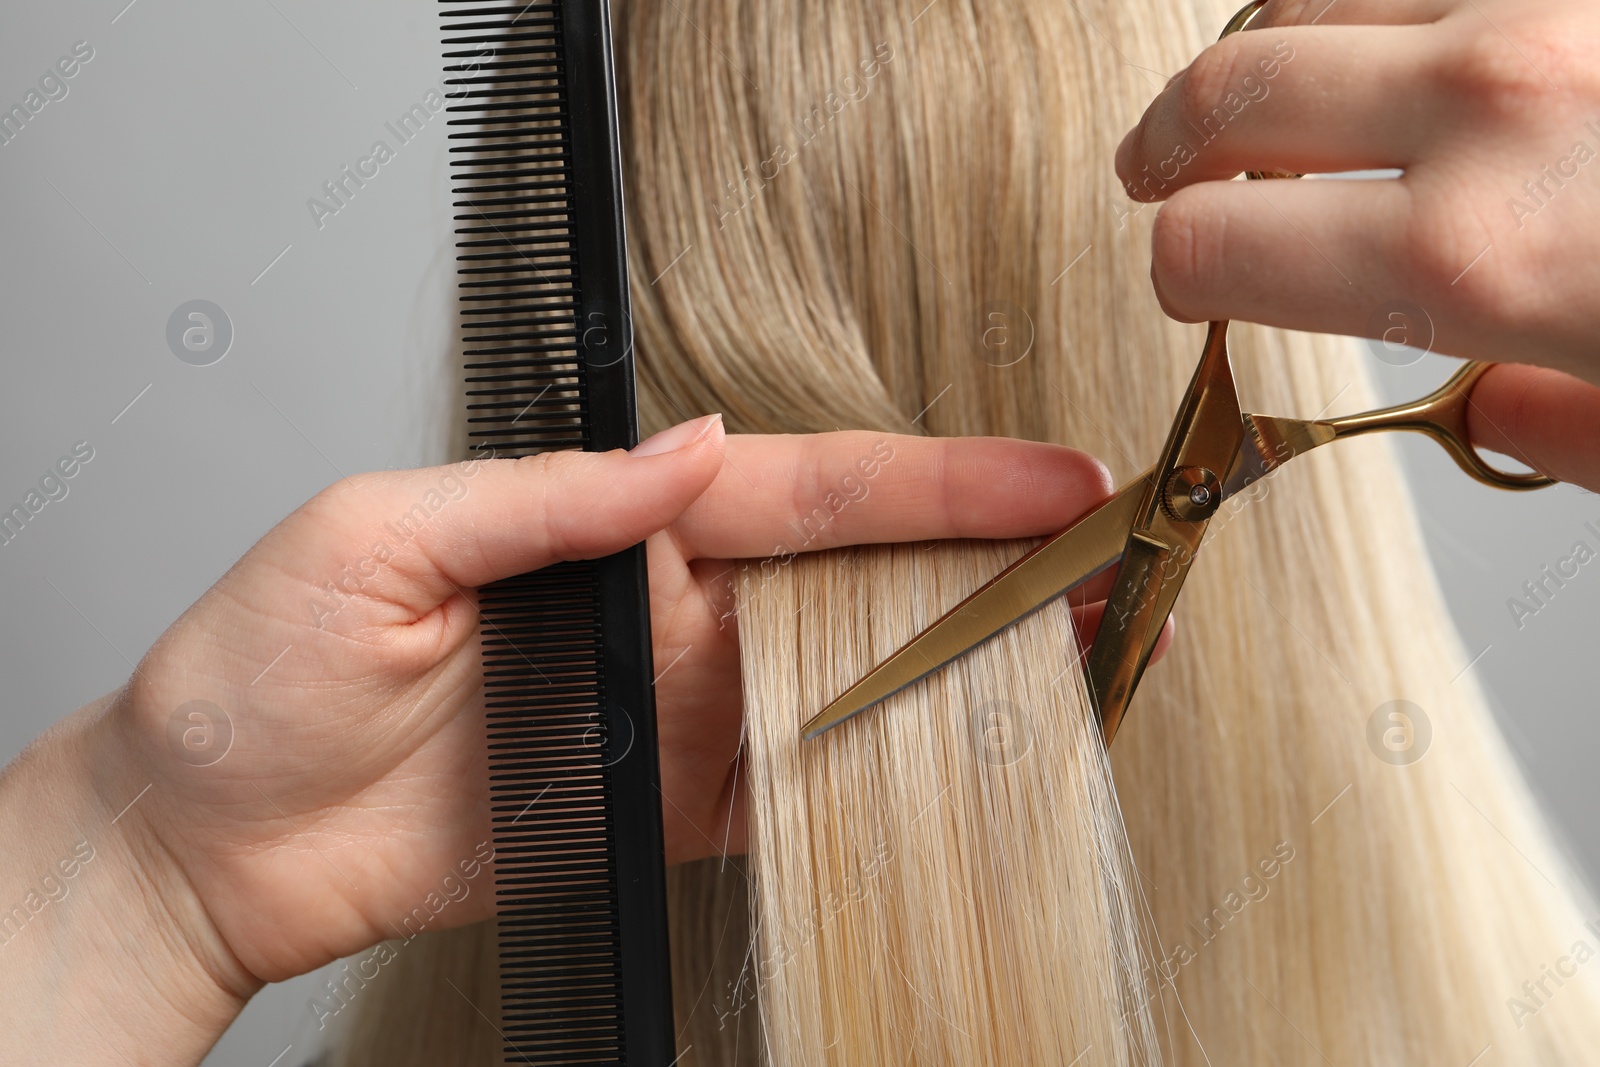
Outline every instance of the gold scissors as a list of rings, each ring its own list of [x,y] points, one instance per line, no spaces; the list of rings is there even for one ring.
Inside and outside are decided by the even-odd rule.
[[[1025,554],[855,683],[802,727],[803,739],[813,738],[913,684],[1120,561],[1121,567],[1088,658],[1087,679],[1107,745],[1115,734],[1214,515],[1222,503],[1297,456],[1335,440],[1381,431],[1413,431],[1434,437],[1468,475],[1485,484],[1509,490],[1530,490],[1553,485],[1555,480],[1536,473],[1507,473],[1489,465],[1470,443],[1467,416],[1472,389],[1492,364],[1469,361],[1433,394],[1411,403],[1336,419],[1300,420],[1241,412],[1226,344],[1227,321],[1212,321],[1202,355],[1157,464],[1125,485],[1109,500]],[[1255,0],[1230,21],[1222,36],[1245,27],[1266,0]]]

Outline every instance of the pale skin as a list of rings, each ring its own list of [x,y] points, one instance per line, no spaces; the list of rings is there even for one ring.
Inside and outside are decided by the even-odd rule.
[[[743,847],[743,811],[732,773],[741,707],[736,636],[727,618],[726,560],[767,556],[822,487],[836,484],[883,434],[726,438],[717,422],[680,429],[675,451],[483,462],[466,482],[471,488],[320,628],[306,606],[317,588],[367,553],[374,532],[439,484],[445,469],[360,476],[326,490],[273,529],[156,642],[128,684],[48,731],[0,775],[0,908],[57,893],[0,946],[0,1033],[18,1061],[91,1065],[196,1064],[258,988],[375,944],[482,841],[485,778],[473,587],[561,559],[598,556],[642,540],[648,544],[656,663],[675,663],[658,686],[665,827],[670,862]],[[1505,0],[1318,0],[1271,5],[1268,31],[1235,35],[1172,82],[1116,157],[1125,180],[1170,154],[1163,143],[1191,112],[1221,100],[1234,67],[1285,34],[1297,53],[1271,88],[1161,191],[1152,274],[1166,309],[1184,320],[1231,318],[1360,335],[1374,306],[1401,292],[1431,312],[1443,353],[1531,364],[1498,368],[1477,387],[1474,437],[1559,477],[1600,490],[1600,322],[1593,296],[1600,253],[1600,197],[1587,169],[1533,218],[1516,219],[1504,203],[1545,165],[1565,157],[1600,108],[1600,10],[1588,3]],[[1027,442],[890,437],[896,458],[810,547],[954,537],[1020,537],[1052,532],[1106,497],[1106,471],[1080,452]],[[176,708],[198,698],[233,709],[234,745],[220,762],[202,768],[174,753],[167,732]],[[1263,191],[1223,180],[1245,169],[1340,171],[1400,167],[1407,176],[1392,183],[1275,182]],[[441,914],[441,927],[485,918],[489,894],[479,889]],[[1095,608],[1079,607],[1089,637]],[[1485,244],[1492,251],[1457,277]]]
[[[1584,0],[1272,0],[1249,30],[1222,39],[1173,77],[1118,149],[1115,169],[1134,200],[1163,202],[1154,224],[1152,279],[1165,310],[1182,321],[1237,319],[1314,332],[1379,337],[1393,321],[1378,312],[1393,300],[1406,299],[1432,319],[1434,352],[1501,363],[1474,390],[1471,429],[1476,444],[1523,460],[1550,475],[1600,492],[1600,238],[1600,160],[1584,162],[1576,143],[1600,153],[1600,8]],[[1371,169],[1403,169],[1394,181],[1230,181],[1245,171],[1327,174]],[[1229,116],[1207,141],[1197,130],[1219,106]],[[1194,148],[1192,158],[1173,154],[1184,141]]]
[[[277,525],[160,637],[125,687],[81,710],[36,741],[0,777],[0,900],[35,913],[0,942],[0,1031],[24,1062],[197,1064],[261,984],[292,977],[400,934],[394,925],[476,855],[488,835],[487,769],[475,587],[560,560],[599,557],[643,540],[647,544],[655,662],[668,668],[657,685],[666,858],[671,863],[744,847],[743,799],[734,770],[742,705],[730,561],[768,556],[795,537],[788,528],[852,476],[849,499],[806,550],[894,540],[1027,537],[1058,530],[1110,494],[1109,473],[1093,458],[1065,447],[1002,439],[936,439],[868,433],[726,437],[716,416],[659,434],[634,453],[572,454],[360,476],[333,485]],[[198,699],[228,710],[234,737],[221,759],[185,748],[186,705]],[[489,916],[492,873],[478,873],[469,894],[439,914],[436,930]],[[443,485],[447,501],[402,545],[387,528]],[[1093,637],[1107,581],[1100,578],[1074,602],[1085,639]],[[335,611],[324,584],[353,571],[365,580]],[[390,559],[359,566],[379,539],[399,546]],[[879,461],[868,479],[859,466],[870,455]]]

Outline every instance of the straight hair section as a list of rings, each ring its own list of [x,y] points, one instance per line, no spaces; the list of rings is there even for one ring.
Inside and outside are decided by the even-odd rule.
[[[799,740],[799,724],[816,709],[1019,554],[1023,544],[907,545],[796,558],[782,569],[751,566],[742,576],[739,615],[745,674],[751,881],[757,925],[751,968],[773,1067],[870,1063],[993,1064],[1071,1063],[1097,1048],[1102,1064],[1144,1063],[1154,1043],[1137,985],[1142,967],[1135,888],[1101,740],[1083,688],[1071,617],[1060,601],[925,682],[893,697],[873,713],[812,742]]]

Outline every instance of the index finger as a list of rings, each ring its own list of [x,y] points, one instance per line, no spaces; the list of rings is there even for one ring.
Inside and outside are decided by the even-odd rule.
[[[1185,68],[1171,78],[1117,148],[1114,166],[1127,194],[1136,201],[1155,202],[1198,182],[1229,179],[1245,171],[1328,173],[1408,167],[1429,155],[1434,139],[1453,132],[1441,119],[1452,112],[1453,88],[1438,78],[1438,67],[1452,62],[1449,39],[1428,27],[1452,12],[1461,0],[1271,0],[1249,24],[1249,31],[1231,34],[1208,46]]]
[[[686,559],[754,558],[814,551],[847,545],[952,538],[1012,538],[1056,532],[1109,497],[1113,485],[1106,467],[1088,454],[1064,446],[1005,438],[939,438],[856,431],[807,435],[729,435],[722,468],[712,484],[671,527]]]

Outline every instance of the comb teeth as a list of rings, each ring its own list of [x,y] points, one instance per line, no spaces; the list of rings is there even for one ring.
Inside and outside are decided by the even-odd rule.
[[[469,439],[474,449],[497,457],[589,445],[577,309],[578,268],[571,170],[571,133],[565,89],[561,5],[551,0],[531,4],[474,5],[465,0],[444,0],[445,87],[454,103],[447,106],[456,228],[470,254],[458,256],[463,302]]]
[[[480,590],[506,1063],[669,1065],[674,1053],[665,925],[665,892],[645,559],[642,545],[601,560],[563,563]],[[441,0],[463,344],[470,443],[487,456],[513,457],[570,448],[605,451],[638,441],[607,9],[596,0],[510,4]]]

